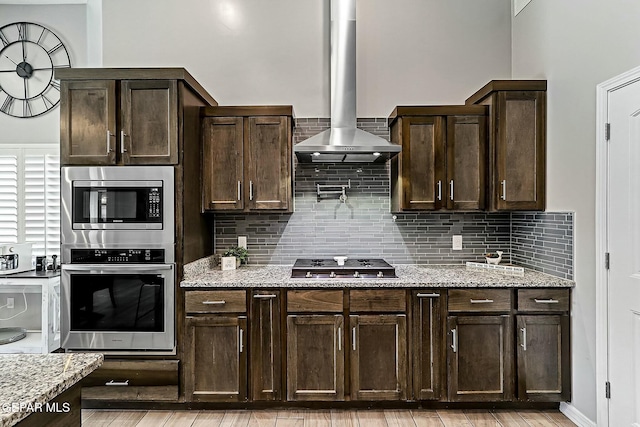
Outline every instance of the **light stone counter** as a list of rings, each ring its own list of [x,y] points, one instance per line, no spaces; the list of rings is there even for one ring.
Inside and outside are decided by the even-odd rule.
[[[569,288],[575,286],[574,282],[531,270],[526,269],[523,277],[505,275],[497,272],[472,270],[460,265],[395,265],[397,278],[349,279],[318,279],[290,278],[291,266],[243,266],[236,270],[222,271],[218,268],[212,268],[206,263],[194,264],[193,268],[185,267],[185,277],[180,287],[208,288],[254,288],[279,287],[286,288],[361,287],[373,288],[378,287],[484,287],[550,287]]]
[[[32,413],[38,413],[45,412],[45,404],[71,387],[103,364],[103,355],[92,353],[53,353],[51,354],[12,354],[0,355],[0,427],[12,426],[25,418]]]

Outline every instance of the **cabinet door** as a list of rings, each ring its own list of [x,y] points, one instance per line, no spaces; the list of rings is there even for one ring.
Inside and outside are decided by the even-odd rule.
[[[203,200],[202,206],[203,210],[242,210],[244,206],[242,195],[243,179],[243,117],[208,117],[203,119],[203,163],[202,167],[203,181]]]
[[[448,321],[449,400],[454,401],[502,401],[512,399],[513,367],[512,329],[510,315],[502,316],[449,316]]]
[[[413,356],[413,397],[417,400],[436,400],[440,399],[443,380],[442,376],[445,372],[443,367],[442,338],[442,328],[443,328],[441,311],[444,304],[443,298],[446,293],[438,290],[428,290],[424,291],[413,291],[413,299],[414,304],[412,344]]]
[[[251,352],[251,394],[252,400],[281,400],[282,392],[281,359],[280,296],[280,290],[254,291],[252,295]]]
[[[440,209],[443,204],[445,177],[444,171],[445,163],[445,135],[444,118],[439,116],[432,117],[407,117],[403,119],[402,128],[402,167],[401,174],[403,189],[403,199],[402,208],[409,210],[429,210]]]
[[[536,401],[565,401],[570,399],[570,393],[569,324],[569,317],[565,315],[516,315],[517,323],[518,342],[517,353],[518,393],[519,400]]]
[[[485,206],[485,182],[486,116],[447,116],[447,191],[446,204],[448,209],[465,210],[482,210]]]
[[[546,93],[542,91],[502,91],[497,93],[497,104],[495,113],[497,117],[495,143],[496,166],[494,187],[495,191],[496,208],[500,210],[545,210],[545,134],[546,130],[545,117]]]
[[[317,400],[330,401],[339,401],[344,400],[344,364],[343,315],[288,315],[287,320],[287,399],[303,401]]]
[[[290,119],[284,116],[249,117],[245,120],[246,142],[245,157],[246,179],[245,193],[249,210],[289,210],[291,201],[291,148]]]
[[[186,362],[184,366],[186,373],[185,384],[187,401],[233,402],[246,400],[247,393],[246,316],[221,316],[219,317],[188,317],[186,321],[187,338],[185,343],[186,353]]]
[[[351,399],[356,400],[406,400],[407,376],[406,315],[353,315],[349,317],[352,334],[350,367],[351,373]]]
[[[62,80],[61,85],[60,111],[61,141],[61,165],[109,165],[116,163],[116,99],[115,80],[70,81]]]
[[[178,164],[178,117],[177,82],[173,80],[124,80],[121,84],[121,105],[122,125],[118,137],[120,141],[119,148],[123,164]]]

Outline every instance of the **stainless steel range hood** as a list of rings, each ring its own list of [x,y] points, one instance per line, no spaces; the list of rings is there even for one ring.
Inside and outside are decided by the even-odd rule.
[[[382,162],[401,151],[401,147],[369,133],[356,128],[356,29],[355,0],[331,0],[331,128],[295,145],[293,149],[299,161],[308,163],[347,162],[351,163]]]

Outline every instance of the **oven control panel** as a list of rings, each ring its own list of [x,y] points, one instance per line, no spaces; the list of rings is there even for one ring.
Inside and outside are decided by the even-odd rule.
[[[165,249],[71,249],[71,263],[82,264],[133,264],[156,263],[165,263]]]
[[[161,218],[161,193],[159,188],[150,188],[148,195],[148,214],[150,219]]]

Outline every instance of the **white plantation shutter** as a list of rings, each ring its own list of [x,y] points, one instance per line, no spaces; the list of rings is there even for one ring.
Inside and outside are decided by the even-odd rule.
[[[29,242],[33,244],[33,255],[60,255],[60,171],[58,149],[57,145],[7,149],[0,147],[0,243]]]
[[[33,255],[59,255],[60,241],[60,176],[59,155],[34,155],[26,154],[24,158],[24,230],[25,242],[33,243]]]
[[[0,153],[0,243],[16,243],[18,240],[18,155],[4,154]]]

